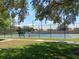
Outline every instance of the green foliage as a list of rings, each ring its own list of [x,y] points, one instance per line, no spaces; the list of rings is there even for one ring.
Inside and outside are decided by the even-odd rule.
[[[11,16],[12,18],[16,17],[17,14],[18,16],[18,17],[20,20],[20,22],[23,21],[27,13],[27,3],[28,5],[27,0],[7,0],[3,2],[5,2],[5,5],[9,11],[10,13],[11,11]]]
[[[77,0],[32,0],[32,4],[34,9],[36,12],[36,19],[41,21],[42,20],[44,19],[52,21],[55,23],[63,23],[70,24],[75,22],[76,20],[76,16],[78,16],[79,12],[79,1]]]
[[[0,0],[0,12],[2,15],[2,12],[7,11],[9,13],[7,13],[9,17],[15,18],[16,16],[17,15],[19,16],[17,17],[21,20],[19,20],[20,22],[23,21],[27,13],[27,3],[28,5],[27,0]],[[5,15],[4,14],[4,16],[5,16]],[[6,16],[6,18],[7,18],[7,17]]]
[[[34,28],[30,27],[26,27],[25,30],[26,32],[30,32],[34,31]]]
[[[79,1],[77,0],[32,0],[33,9],[37,12],[34,13],[36,13],[35,17],[36,15],[36,20],[38,20],[42,21],[44,19],[52,21],[55,23],[63,23],[68,24],[75,23],[76,19],[76,15],[77,17],[79,14]],[[4,18],[6,18],[10,17],[15,18],[16,16],[17,15],[18,15],[19,21],[19,22],[24,21],[26,14],[27,16],[28,5],[28,1],[26,0],[0,0],[0,15]],[[7,14],[6,12],[4,15],[2,15],[6,10]],[[6,17],[3,17],[4,16]]]
[[[70,24],[75,22],[76,20],[76,16],[78,16],[79,14],[79,1],[77,0],[32,0],[32,4],[34,9],[35,9],[36,13],[36,19],[40,20],[41,21],[44,19],[52,21],[55,23],[63,23]],[[28,7],[28,3],[27,0],[0,0],[0,13],[4,12],[5,10],[9,12],[6,14],[10,14],[11,17],[14,18],[16,17],[17,14],[19,19],[20,19],[19,22],[23,21],[25,17],[27,14]]]
[[[0,19],[0,28],[6,28],[10,27],[10,20],[9,19],[3,20],[5,19]]]
[[[63,23],[58,26],[58,30],[66,31],[68,29],[68,25]]]
[[[0,58],[3,59],[79,59],[79,56],[74,55],[74,49],[79,47],[79,45],[68,44],[64,43],[58,43],[54,42],[56,43],[48,43],[36,44],[28,46],[29,47],[25,46],[26,47],[19,49],[20,48],[15,48],[11,49],[13,48],[7,49],[0,49]]]
[[[9,16],[7,11],[3,11],[5,12],[1,12],[0,15],[0,30],[2,28],[6,28],[10,27],[11,23]]]

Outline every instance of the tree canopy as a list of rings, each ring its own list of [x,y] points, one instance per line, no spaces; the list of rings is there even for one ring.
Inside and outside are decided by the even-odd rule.
[[[19,22],[23,21],[27,13],[27,3],[28,5],[27,0],[0,0],[0,12],[1,16],[2,14],[5,10],[9,13],[7,13],[8,15],[9,16],[13,18],[17,17],[15,16],[17,15],[20,20],[19,21]],[[7,17],[6,16],[6,18],[7,18]]]
[[[2,0],[0,0],[0,31],[2,28],[6,28],[10,27],[10,22],[11,24],[8,11],[4,8],[4,6],[2,2],[4,1]]]
[[[31,2],[33,3],[31,3],[33,6],[34,11],[35,9],[35,13],[36,19],[41,21],[45,19],[48,20],[53,21],[54,23],[58,23],[62,24],[60,23],[69,24],[74,23],[76,20],[76,16],[78,16],[79,14],[79,0],[32,0]],[[28,7],[28,3],[27,0],[0,0],[0,15],[2,15],[5,11],[7,15],[8,16],[1,16],[4,18],[11,18],[9,17],[15,18],[17,15],[20,20],[19,21],[19,22],[23,21],[27,14]]]
[[[69,24],[74,23],[76,20],[76,16],[78,16],[79,14],[79,0],[32,0],[33,9],[36,11],[36,19],[42,21],[44,19],[52,21],[55,23],[59,23],[62,24],[60,23]]]

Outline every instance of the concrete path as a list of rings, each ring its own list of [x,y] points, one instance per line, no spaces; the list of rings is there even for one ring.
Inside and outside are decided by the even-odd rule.
[[[45,40],[41,39],[8,39],[6,40],[0,41],[0,48],[14,48],[26,45],[30,45],[36,43],[51,42],[63,42],[69,44],[79,44],[79,42],[66,41],[62,41],[58,40],[60,41],[56,40],[47,40],[43,39]]]

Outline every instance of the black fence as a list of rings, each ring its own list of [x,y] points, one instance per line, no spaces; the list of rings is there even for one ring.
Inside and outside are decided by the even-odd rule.
[[[56,25],[50,24],[52,25],[35,25],[25,26],[21,28],[22,27],[15,27],[17,26],[13,27],[12,27],[4,29],[5,28],[0,29],[0,38],[16,38],[14,39],[19,38],[79,38],[79,29],[77,24],[76,27],[77,28],[71,29],[73,28],[68,28],[65,30],[59,30],[58,26]]]

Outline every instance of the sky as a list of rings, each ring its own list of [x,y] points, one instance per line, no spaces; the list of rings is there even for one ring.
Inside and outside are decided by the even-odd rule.
[[[31,0],[28,0],[29,4],[28,8],[29,7],[28,11],[29,13],[28,17],[27,15],[24,21],[25,22],[21,22],[20,26],[28,26],[36,28],[40,28],[39,24],[40,26],[41,24],[41,22],[39,21],[35,21],[35,13],[33,9],[32,10],[32,5],[30,3]],[[45,29],[50,28],[50,24],[52,24],[51,28],[55,29],[56,27],[57,29],[57,24],[53,24],[53,22],[49,21],[48,20],[45,24],[45,20],[43,20],[42,23],[43,26],[41,26]],[[76,24],[72,24],[68,26],[71,28],[73,28],[78,27],[79,29],[79,17],[77,17],[77,19]],[[17,20],[17,17],[16,18]],[[16,23],[16,25],[17,25],[17,24]]]

